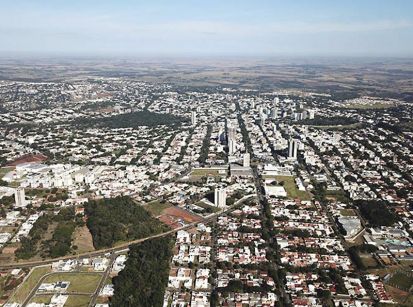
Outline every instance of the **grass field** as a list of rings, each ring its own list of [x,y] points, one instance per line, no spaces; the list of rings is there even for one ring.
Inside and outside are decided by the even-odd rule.
[[[75,295],[69,295],[69,297],[64,306],[67,307],[81,307],[88,306],[89,302],[90,302],[90,298],[89,296]]]
[[[155,200],[143,206],[143,208],[150,212],[154,217],[161,215],[163,210],[172,206],[172,205],[166,202],[164,203],[159,202],[161,201]]]
[[[102,273],[79,273],[73,272],[75,273],[56,273],[48,276],[44,281],[46,283],[50,283],[60,281],[69,281],[70,283],[68,290],[68,293],[72,292],[76,292],[91,293],[95,291],[97,287],[102,276]]]
[[[190,175],[193,176],[203,177],[204,176],[220,176],[219,171],[215,169],[210,169],[206,168],[204,169],[194,169],[191,173]]]
[[[306,191],[299,191],[297,187],[294,180],[295,178],[292,176],[275,176],[275,180],[279,182],[279,183],[283,182],[283,185],[286,191],[289,198],[293,198],[294,199],[298,198],[302,200],[311,200],[311,194]]]
[[[1,168],[0,169],[0,179],[6,174],[15,168],[13,167],[3,167]]]
[[[326,190],[326,195],[324,196],[328,199],[333,199],[340,202],[347,203],[349,202],[349,199],[347,197],[346,193],[342,190],[333,191],[331,190]]]
[[[341,211],[340,209],[340,214],[343,216],[357,216],[357,215],[353,209],[342,209]]]
[[[50,301],[52,297],[52,295],[37,295],[33,297],[30,301],[30,303],[41,303],[48,304]]]
[[[78,227],[75,229],[74,236],[73,245],[78,246],[77,253],[82,253],[92,251],[96,250],[95,249],[93,245],[93,239],[91,234],[87,226],[82,226],[84,227]]]
[[[391,277],[387,283],[392,286],[407,292],[413,285],[413,276],[405,273],[399,272],[395,272]]]
[[[38,267],[33,269],[30,274],[23,283],[18,287],[16,291],[12,296],[11,302],[16,302],[21,303],[26,299],[30,292],[36,285],[40,278],[51,271],[50,265],[46,267]]]

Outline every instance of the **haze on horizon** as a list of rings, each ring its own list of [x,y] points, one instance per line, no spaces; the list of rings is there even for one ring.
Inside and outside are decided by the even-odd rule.
[[[68,1],[55,0],[35,1],[2,1],[0,13],[0,54],[11,56],[25,54],[163,56],[273,56],[277,55],[298,56],[350,56],[411,57],[413,53],[413,1],[387,0],[342,1],[315,0],[311,1],[300,0],[294,1],[230,1],[131,1],[127,0],[115,1],[80,0]]]

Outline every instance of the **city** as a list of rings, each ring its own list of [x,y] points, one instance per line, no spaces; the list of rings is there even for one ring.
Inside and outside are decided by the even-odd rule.
[[[160,282],[163,306],[272,306],[276,305],[323,306],[331,301],[337,306],[372,306],[377,303],[396,304],[401,297],[397,290],[409,279],[413,256],[411,207],[412,202],[413,132],[398,130],[412,117],[413,109],[410,104],[399,100],[368,97],[335,101],[330,95],[304,92],[262,92],[217,88],[215,92],[185,91],[170,84],[155,85],[139,81],[100,78],[71,84],[16,82],[2,82],[0,97],[8,111],[1,116],[2,206],[1,232],[3,281],[8,297],[6,306],[64,306],[76,303],[102,307],[111,301],[120,306],[126,304],[116,293],[125,291],[119,272],[130,269],[127,251],[132,252],[133,242],[154,237],[164,240],[170,256],[165,259],[165,276]],[[64,106],[47,106],[37,109],[25,110],[38,100],[38,95],[54,101],[65,96]],[[125,218],[130,215],[132,224],[147,216],[134,233]],[[113,208],[110,213],[100,212],[105,204]],[[18,93],[20,99],[16,101],[10,99],[11,93]],[[126,228],[118,236],[116,231],[118,227]]]
[[[103,0],[21,0],[1,2],[0,16],[0,307],[412,307],[413,299],[413,1],[362,0],[356,1],[302,0],[117,1]]]

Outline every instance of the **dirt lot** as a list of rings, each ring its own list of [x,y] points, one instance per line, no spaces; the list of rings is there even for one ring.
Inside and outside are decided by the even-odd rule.
[[[201,219],[200,217],[190,213],[185,210],[182,209],[177,207],[169,207],[162,211],[162,215],[159,216],[158,219],[163,222],[169,226],[173,228],[177,228],[181,226],[182,226],[180,222],[190,223],[200,221]]]
[[[30,154],[22,156],[7,164],[7,166],[15,166],[22,163],[33,162],[42,162],[48,159],[47,158],[45,155],[39,154]]]

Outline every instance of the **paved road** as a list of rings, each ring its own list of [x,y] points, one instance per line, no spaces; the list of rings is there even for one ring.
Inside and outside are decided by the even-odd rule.
[[[229,211],[233,210],[246,200],[252,197],[256,196],[256,194],[251,194],[246,196],[245,196],[236,202],[232,206],[225,209],[219,212],[212,214],[207,217],[200,220],[200,221],[191,223],[181,227],[165,232],[147,237],[127,242],[119,245],[115,247],[103,249],[96,251],[83,253],[75,255],[70,255],[52,259],[48,259],[39,261],[19,262],[15,262],[7,264],[0,265],[0,270],[4,270],[18,268],[29,268],[42,265],[49,264],[56,262],[60,260],[79,259],[101,256],[105,254],[110,253],[116,252],[128,249],[130,245],[138,244],[151,239],[162,237],[175,233],[181,230],[189,229],[194,227],[201,223],[205,223]]]
[[[95,306],[96,302],[97,299],[100,291],[103,287],[111,271],[112,267],[113,264],[116,257],[116,254],[113,253],[111,256],[108,266],[105,271],[91,299],[89,303],[89,306]]]

